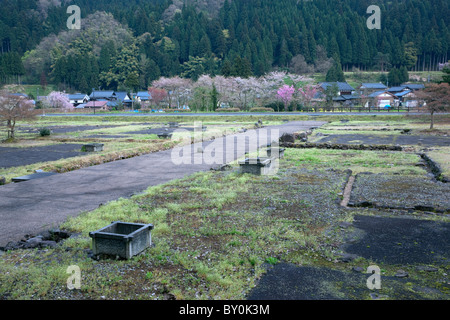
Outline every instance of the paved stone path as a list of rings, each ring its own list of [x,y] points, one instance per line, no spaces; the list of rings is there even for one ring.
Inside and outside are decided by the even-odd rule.
[[[191,145],[189,149],[178,147],[173,149],[94,166],[45,178],[0,186],[0,246],[4,246],[10,241],[18,241],[26,234],[36,234],[49,228],[56,227],[70,216],[76,216],[85,211],[95,210],[100,205],[121,198],[125,198],[143,191],[149,187],[184,177],[199,171],[209,171],[211,167],[229,162],[243,156],[255,140],[261,148],[285,133],[291,133],[323,125],[326,122],[306,121],[300,122],[291,122],[278,126],[267,127],[216,139],[212,142],[199,142]],[[216,160],[215,165],[201,159],[207,155]],[[211,153],[211,143],[219,143],[217,148]],[[199,153],[198,148],[203,146],[206,153]],[[185,162],[180,164],[174,164],[173,158],[179,162]],[[186,159],[191,159],[191,163],[186,163]]]

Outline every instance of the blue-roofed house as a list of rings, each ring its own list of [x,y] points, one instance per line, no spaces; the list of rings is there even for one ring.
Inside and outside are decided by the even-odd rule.
[[[419,106],[419,102],[417,99],[416,95],[415,95],[413,90],[406,90],[396,94],[396,96],[400,105],[403,106],[411,108]]]
[[[146,102],[150,101],[151,97],[150,93],[145,91],[139,91],[141,92],[137,92],[136,96],[136,100],[140,102]]]
[[[89,95],[89,99],[92,101],[108,100],[109,101],[116,101],[117,98],[115,92],[113,91],[95,91],[95,90]]]
[[[116,97],[117,105],[121,104],[126,108],[132,107],[131,106],[132,104],[132,100],[127,92],[117,91],[119,92],[115,92]]]
[[[140,91],[135,94],[134,95],[134,100],[142,105],[140,106],[142,107],[148,107],[150,104],[152,98],[150,93],[147,91]]]
[[[85,104],[89,101],[89,97],[87,94],[77,93],[75,94],[68,94],[67,96],[69,100],[70,103],[75,107],[81,104]]]
[[[386,90],[381,90],[383,91],[378,91],[373,93],[368,96],[369,100],[370,98],[369,103],[371,107],[382,108],[387,108],[396,106],[398,99],[398,97],[394,94]]]
[[[355,91],[353,87],[346,82],[324,82],[319,84],[319,91],[317,97],[318,98],[326,99],[325,94],[325,90],[331,86],[336,85],[338,90],[337,96],[333,98],[333,101],[349,106],[358,105],[361,101],[361,95]]]

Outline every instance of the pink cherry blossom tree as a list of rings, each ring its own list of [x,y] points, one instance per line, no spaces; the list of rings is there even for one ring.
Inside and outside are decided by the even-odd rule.
[[[301,96],[302,101],[304,105],[308,106],[312,106],[313,105],[313,101],[318,91],[316,86],[310,85],[309,84],[307,85],[298,89],[298,90]]]
[[[63,109],[65,111],[73,109],[73,105],[71,104],[67,95],[63,93],[54,91],[48,95],[48,97],[47,101],[50,107]]]
[[[282,87],[278,89],[277,94],[278,98],[281,99],[284,105],[285,112],[286,110],[287,112],[289,103],[292,101],[293,95],[295,92],[295,88],[292,86],[287,85],[283,85]]]
[[[179,106],[183,104],[188,100],[192,86],[192,80],[179,77],[179,76],[169,78],[165,77],[161,77],[159,80],[153,81],[152,86],[156,88],[161,88],[167,90],[168,98],[169,108],[171,108],[176,104]]]

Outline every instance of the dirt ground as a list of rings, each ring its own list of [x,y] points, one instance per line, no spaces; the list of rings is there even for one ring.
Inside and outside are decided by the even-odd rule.
[[[57,144],[53,145],[36,147],[22,148],[0,147],[0,167],[7,168],[29,165],[35,163],[52,161],[79,156],[85,154],[82,150],[81,152],[82,144]]]
[[[323,143],[327,142],[339,144],[360,144],[383,145],[419,145],[431,147],[432,146],[450,146],[450,140],[448,137],[424,135],[378,135],[356,134],[343,134],[341,135],[331,135],[324,137],[317,142],[319,143]]]
[[[449,270],[450,246],[450,223],[399,217],[356,216],[353,224],[346,226],[345,232],[349,237],[343,248],[349,259],[339,263],[334,267],[297,266],[293,264],[281,263],[274,266],[268,266],[268,271],[248,296],[249,300],[367,300],[375,299],[412,300],[450,300],[450,284],[446,278]],[[381,269],[380,280],[380,289],[368,288],[367,281],[372,274],[367,272],[368,266],[377,266]]]

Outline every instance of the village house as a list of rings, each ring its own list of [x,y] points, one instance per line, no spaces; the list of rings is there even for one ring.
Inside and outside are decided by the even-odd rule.
[[[132,99],[130,97],[127,92],[123,92],[120,91],[116,92],[115,93],[116,97],[116,101],[122,104],[124,108],[131,108],[132,103]]]
[[[378,91],[373,93],[368,96],[370,100],[368,103],[369,103],[370,107],[383,108],[388,108],[396,106],[398,99],[398,97],[392,93],[388,91],[382,90],[384,91]]]
[[[405,90],[407,91],[403,91],[395,95],[397,96],[399,105],[402,106],[409,108],[419,107],[419,102],[416,96],[412,90]]]
[[[133,100],[138,103],[139,103],[141,107],[146,107],[150,106],[151,98],[152,100],[151,94],[147,91],[140,91],[131,95],[133,95]]]
[[[85,104],[90,100],[88,95],[87,94],[77,93],[75,94],[68,94],[67,96],[69,100],[70,103],[75,107],[79,106],[80,105]]]
[[[315,100],[322,100],[326,99],[326,89],[334,85],[337,87],[337,96],[333,97],[333,101],[344,105],[349,106],[357,105],[360,101],[361,97],[357,94],[355,94],[355,89],[350,85],[346,82],[324,82],[319,84],[318,88],[319,90],[315,97]]]
[[[319,90],[323,92],[329,87],[336,85],[338,90],[338,95],[351,95],[354,93],[355,89],[346,82],[323,82],[319,84]]]

